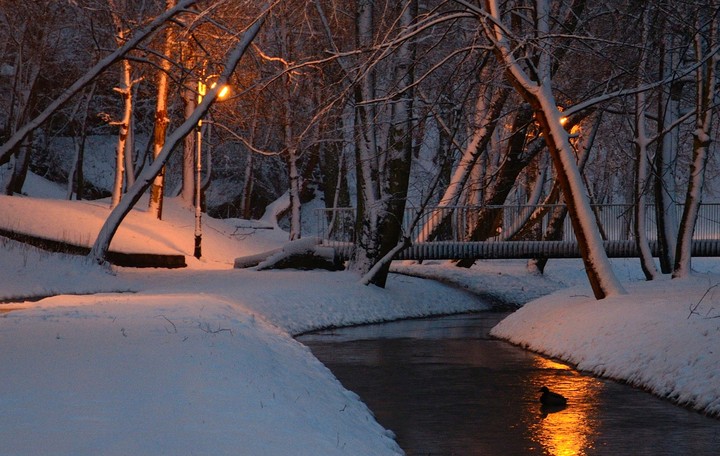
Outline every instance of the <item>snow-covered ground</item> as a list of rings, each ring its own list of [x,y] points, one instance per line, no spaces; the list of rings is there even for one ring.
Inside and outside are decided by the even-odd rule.
[[[382,428],[355,395],[347,390],[292,336],[318,328],[436,314],[481,310],[487,307],[477,294],[517,303],[531,301],[500,324],[494,334],[601,374],[623,379],[711,413],[720,413],[720,290],[720,261],[696,260],[696,268],[707,272],[683,281],[641,282],[639,269],[633,260],[612,262],[631,294],[595,302],[585,282],[581,262],[574,260],[550,261],[544,277],[528,274],[522,261],[486,261],[466,271],[441,263],[417,265],[398,264],[386,290],[359,285],[352,273],[290,270],[260,271],[232,269],[233,258],[270,250],[283,244],[287,234],[239,220],[218,221],[204,217],[203,260],[193,259],[193,212],[174,199],[166,202],[163,222],[151,220],[142,210],[134,214],[124,241],[141,249],[148,238],[161,250],[187,255],[188,267],[180,270],[114,268],[111,272],[88,264],[81,258],[47,253],[10,241],[0,242],[0,300],[11,301],[0,305],[0,452],[4,455],[49,454],[69,455],[120,454],[377,455],[401,453],[390,432]],[[2,212],[10,200],[0,198],[0,227],[7,222],[14,229],[45,226],[44,234],[91,242],[99,226],[94,222],[73,223],[68,217],[101,217],[105,210],[100,203],[72,203],[14,197],[12,204],[37,205],[31,210],[14,205],[11,220]],[[426,280],[404,274],[422,275],[436,280]]]

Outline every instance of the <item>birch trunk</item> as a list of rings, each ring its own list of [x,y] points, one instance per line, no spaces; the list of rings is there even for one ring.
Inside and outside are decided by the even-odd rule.
[[[114,90],[121,95],[123,102],[123,115],[120,121],[115,122],[119,129],[116,150],[116,158],[115,175],[112,193],[111,208],[115,208],[120,202],[122,197],[125,168],[125,157],[132,113],[132,69],[129,60],[123,60],[120,86]],[[120,31],[118,40],[124,40],[124,32]]]

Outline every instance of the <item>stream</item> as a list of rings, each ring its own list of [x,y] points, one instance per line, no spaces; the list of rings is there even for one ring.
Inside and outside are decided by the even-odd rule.
[[[374,413],[378,422],[395,433],[398,443],[408,455],[694,455],[720,455],[720,421],[683,408],[627,385],[583,374],[565,365],[490,337],[489,330],[507,314],[498,312],[480,313],[404,321],[323,331],[297,337],[329,368],[345,387],[357,393]],[[567,396],[568,407],[549,409],[540,406],[538,389],[544,385]]]

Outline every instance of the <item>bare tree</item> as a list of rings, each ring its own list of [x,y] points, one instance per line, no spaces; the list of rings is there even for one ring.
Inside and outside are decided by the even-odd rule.
[[[173,31],[171,27],[166,27],[162,39],[163,50],[158,72],[157,85],[157,95],[155,115],[155,124],[153,142],[153,158],[156,160],[164,145],[168,125],[170,121],[168,114],[168,85],[169,73],[171,69],[171,61],[174,44]],[[165,182],[164,178],[165,172],[164,166],[155,178],[151,187],[151,192],[149,202],[149,211],[151,215],[159,219],[162,219],[162,209],[164,194]],[[175,7],[176,0],[166,0],[166,10],[170,10]]]
[[[718,45],[718,15],[720,8],[717,2],[710,2],[706,6],[697,8],[695,20],[694,49],[695,57],[699,65],[695,72],[695,125],[693,136],[692,158],[684,207],[678,232],[677,247],[672,276],[676,278],[687,277],[691,269],[691,256],[692,238],[702,197],[705,175],[712,135],[713,114],[716,110],[715,103],[717,96],[717,68],[720,61],[720,53]]]
[[[507,78],[516,90],[532,107],[553,161],[558,179],[562,190],[590,283],[596,298],[601,299],[609,295],[626,293],[613,271],[602,244],[602,238],[594,219],[587,192],[580,175],[567,132],[561,122],[562,115],[559,110],[552,90],[551,57],[550,43],[548,39],[550,14],[549,3],[545,0],[538,0],[525,5],[532,13],[536,38],[534,47],[517,49],[511,42],[514,38],[497,0],[486,0],[484,10],[462,1],[481,20],[498,60],[505,68]],[[520,59],[518,52],[531,52],[531,59]]]
[[[635,161],[635,197],[634,226],[635,240],[640,256],[641,268],[647,280],[653,280],[657,275],[657,271],[648,242],[646,224],[646,201],[645,197],[649,181],[649,153],[648,149],[649,139],[646,122],[647,101],[645,92],[638,92],[635,97],[635,136],[634,141],[636,154]],[[640,55],[638,62],[638,86],[643,82],[641,77],[648,65],[649,51],[647,46],[641,46]],[[641,43],[646,43],[649,32],[651,12],[647,7],[642,15],[641,36]]]
[[[197,0],[181,0],[176,7],[161,14],[138,30],[119,47],[95,64],[51,102],[37,115],[17,129],[0,147],[0,163],[5,163],[14,152],[15,148],[33,131],[45,122],[48,118],[86,86],[92,82],[96,77],[119,60],[127,53],[165,24],[168,19],[185,10],[191,5],[197,2]]]
[[[121,203],[112,211],[103,225],[98,236],[88,256],[91,262],[101,264],[105,262],[110,243],[122,221],[149,187],[156,176],[161,170],[171,155],[176,145],[197,126],[198,122],[206,113],[217,97],[219,92],[229,79],[243,56],[259,31],[269,10],[269,6],[265,6],[260,16],[241,35],[236,45],[229,51],[225,67],[217,82],[216,86],[211,88],[192,114],[175,130],[168,137],[160,153],[152,164],[146,167],[131,188],[127,191],[126,196]]]
[[[360,67],[363,74],[355,91],[356,159],[358,189],[357,196],[356,246],[350,268],[364,276],[363,282],[385,287],[391,254],[410,243],[402,229],[411,160],[412,142],[411,130],[412,126],[413,40],[404,40],[397,47],[393,69],[385,69],[391,74],[381,74],[377,65],[383,60],[375,56],[367,67]],[[358,4],[356,20],[357,28],[357,44],[360,49],[373,49],[378,26],[374,2],[362,0]],[[412,27],[417,10],[417,3],[412,0],[400,5],[398,17],[399,30],[403,32]],[[378,99],[387,100],[383,103],[377,103]]]

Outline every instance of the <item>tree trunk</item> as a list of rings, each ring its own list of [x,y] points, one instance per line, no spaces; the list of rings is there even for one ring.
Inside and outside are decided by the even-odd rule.
[[[377,217],[381,211],[378,165],[378,158],[380,153],[376,139],[375,123],[377,119],[374,103],[363,103],[375,99],[375,89],[374,70],[371,68],[355,88],[355,127],[356,133],[355,144],[356,182],[357,188],[356,244],[350,264],[351,269],[364,276],[381,257],[379,253],[379,230]],[[373,45],[373,2],[369,0],[359,0],[357,7],[356,26],[357,48],[368,49]]]
[[[652,280],[656,278],[657,272],[647,238],[645,193],[647,189],[648,179],[648,162],[649,158],[647,148],[648,138],[646,133],[645,118],[645,94],[641,92],[636,95],[635,134],[635,148],[636,152],[635,163],[635,195],[634,228],[635,239],[640,258],[641,268],[647,280]]]
[[[74,193],[76,201],[84,199],[84,157],[87,134],[87,120],[90,102],[95,92],[96,84],[92,84],[87,92],[81,101],[84,105],[80,110],[80,118],[78,121],[78,127],[75,136],[78,141],[73,172],[70,177],[69,188],[69,200]]]
[[[240,201],[240,209],[241,217],[247,219],[251,219],[253,214],[252,207],[252,197],[254,185],[254,152],[248,148],[243,179],[243,186]],[[249,142],[254,144],[257,131],[259,115],[258,110],[258,103],[257,99],[253,107],[254,111],[250,128],[250,135]]]
[[[155,123],[153,143],[153,160],[157,159],[165,143],[169,118],[167,111],[168,99],[168,83],[169,73],[171,69],[171,60],[173,45],[173,36],[171,27],[167,27],[164,32],[163,41],[163,55],[161,56],[160,67],[158,71],[157,94],[157,101],[155,113]],[[158,219],[162,219],[162,207],[164,196],[165,179],[164,181],[165,168],[163,166],[152,183],[149,204],[149,213]],[[172,10],[176,4],[176,0],[166,0],[166,10]]]
[[[195,195],[195,154],[196,150],[195,139],[195,135],[191,134],[184,137],[183,147],[182,170],[182,185],[180,195],[181,199],[185,205],[192,207]],[[184,118],[186,119],[191,116],[196,107],[196,92],[186,87],[182,89],[182,94],[184,109]]]
[[[387,214],[379,225],[381,236],[380,252],[381,258],[387,255],[395,248],[402,249],[407,245],[403,231],[403,224],[408,190],[413,147],[412,128],[414,92],[412,88],[414,81],[414,45],[412,41],[406,41],[398,48],[395,65],[398,94],[393,101],[391,113],[392,124],[389,134],[388,154],[385,163],[387,175],[383,190],[384,199],[387,203]],[[369,271],[365,279],[374,284],[383,287],[385,286],[391,262],[381,262],[381,266],[375,271]],[[412,0],[406,4],[400,19],[400,29],[404,30],[410,27],[417,13],[417,1]]]
[[[356,149],[356,165],[358,169],[358,207],[356,248],[351,268],[362,275],[361,283],[385,286],[390,264],[388,254],[406,245],[403,233],[403,223],[412,155],[412,123],[414,67],[414,44],[412,40],[406,40],[398,46],[388,86],[394,89],[391,105],[376,110],[374,101],[377,88],[374,68],[367,73],[356,93],[356,101],[362,102],[357,108],[356,125],[359,129],[360,135]],[[362,48],[368,48],[372,45],[373,29],[373,1],[360,3],[357,19],[358,44]],[[410,27],[417,13],[417,2],[413,0],[404,5],[399,20],[400,34]],[[381,62],[371,62],[372,67]],[[378,123],[379,119],[387,124]]]
[[[287,151],[287,160],[289,183],[290,211],[290,231],[289,240],[301,239],[301,218],[300,177],[298,167],[298,162],[299,158],[296,150],[292,148]]]
[[[658,239],[659,259],[662,273],[668,274],[672,272],[678,230],[675,187],[675,160],[678,144],[677,136],[680,132],[675,124],[679,114],[679,105],[683,82],[675,81],[671,83],[669,91],[662,91],[658,99],[658,107],[662,122],[659,122],[660,135],[662,139],[659,143],[659,149],[655,155],[655,188],[657,233]],[[672,35],[663,38],[661,66],[661,74],[665,77],[669,77],[674,70],[677,60],[677,52],[674,48]]]
[[[121,200],[123,189],[123,185],[125,169],[125,154],[127,150],[126,144],[128,139],[133,104],[132,95],[132,83],[131,66],[129,60],[123,60],[121,79],[119,88],[114,89],[121,95],[123,102],[123,118],[118,122],[113,122],[119,127],[118,139],[116,149],[116,162],[114,183],[112,193],[111,208],[116,207]],[[124,35],[121,32],[119,40],[123,40]]]
[[[635,162],[635,190],[634,235],[640,258],[641,268],[647,281],[656,279],[657,271],[647,238],[645,194],[647,190],[649,175],[648,171],[650,158],[647,151],[648,139],[646,124],[646,99],[645,92],[637,92],[635,99],[635,149],[636,153]],[[649,27],[650,12],[646,10],[643,18],[642,43],[646,43]],[[639,61],[639,74],[643,74],[647,65],[648,51],[643,47]],[[640,77],[638,83],[642,82]]]
[[[27,174],[29,166],[30,157],[32,149],[32,135],[28,135],[20,146],[14,161],[11,175],[6,185],[5,192],[6,195],[21,194]]]
[[[712,135],[713,113],[716,109],[713,105],[717,92],[716,88],[717,68],[720,58],[716,52],[705,64],[696,70],[696,118],[695,129],[693,133],[693,156],[690,168],[690,173],[683,212],[679,229],[676,254],[672,278],[686,278],[691,272],[691,258],[692,238],[702,197],[705,175]],[[714,13],[709,23],[705,40],[700,30],[701,17],[700,13],[696,19],[698,32],[695,36],[695,55],[698,61],[702,61],[715,44],[718,25],[718,16]],[[708,20],[704,17],[702,23]]]

